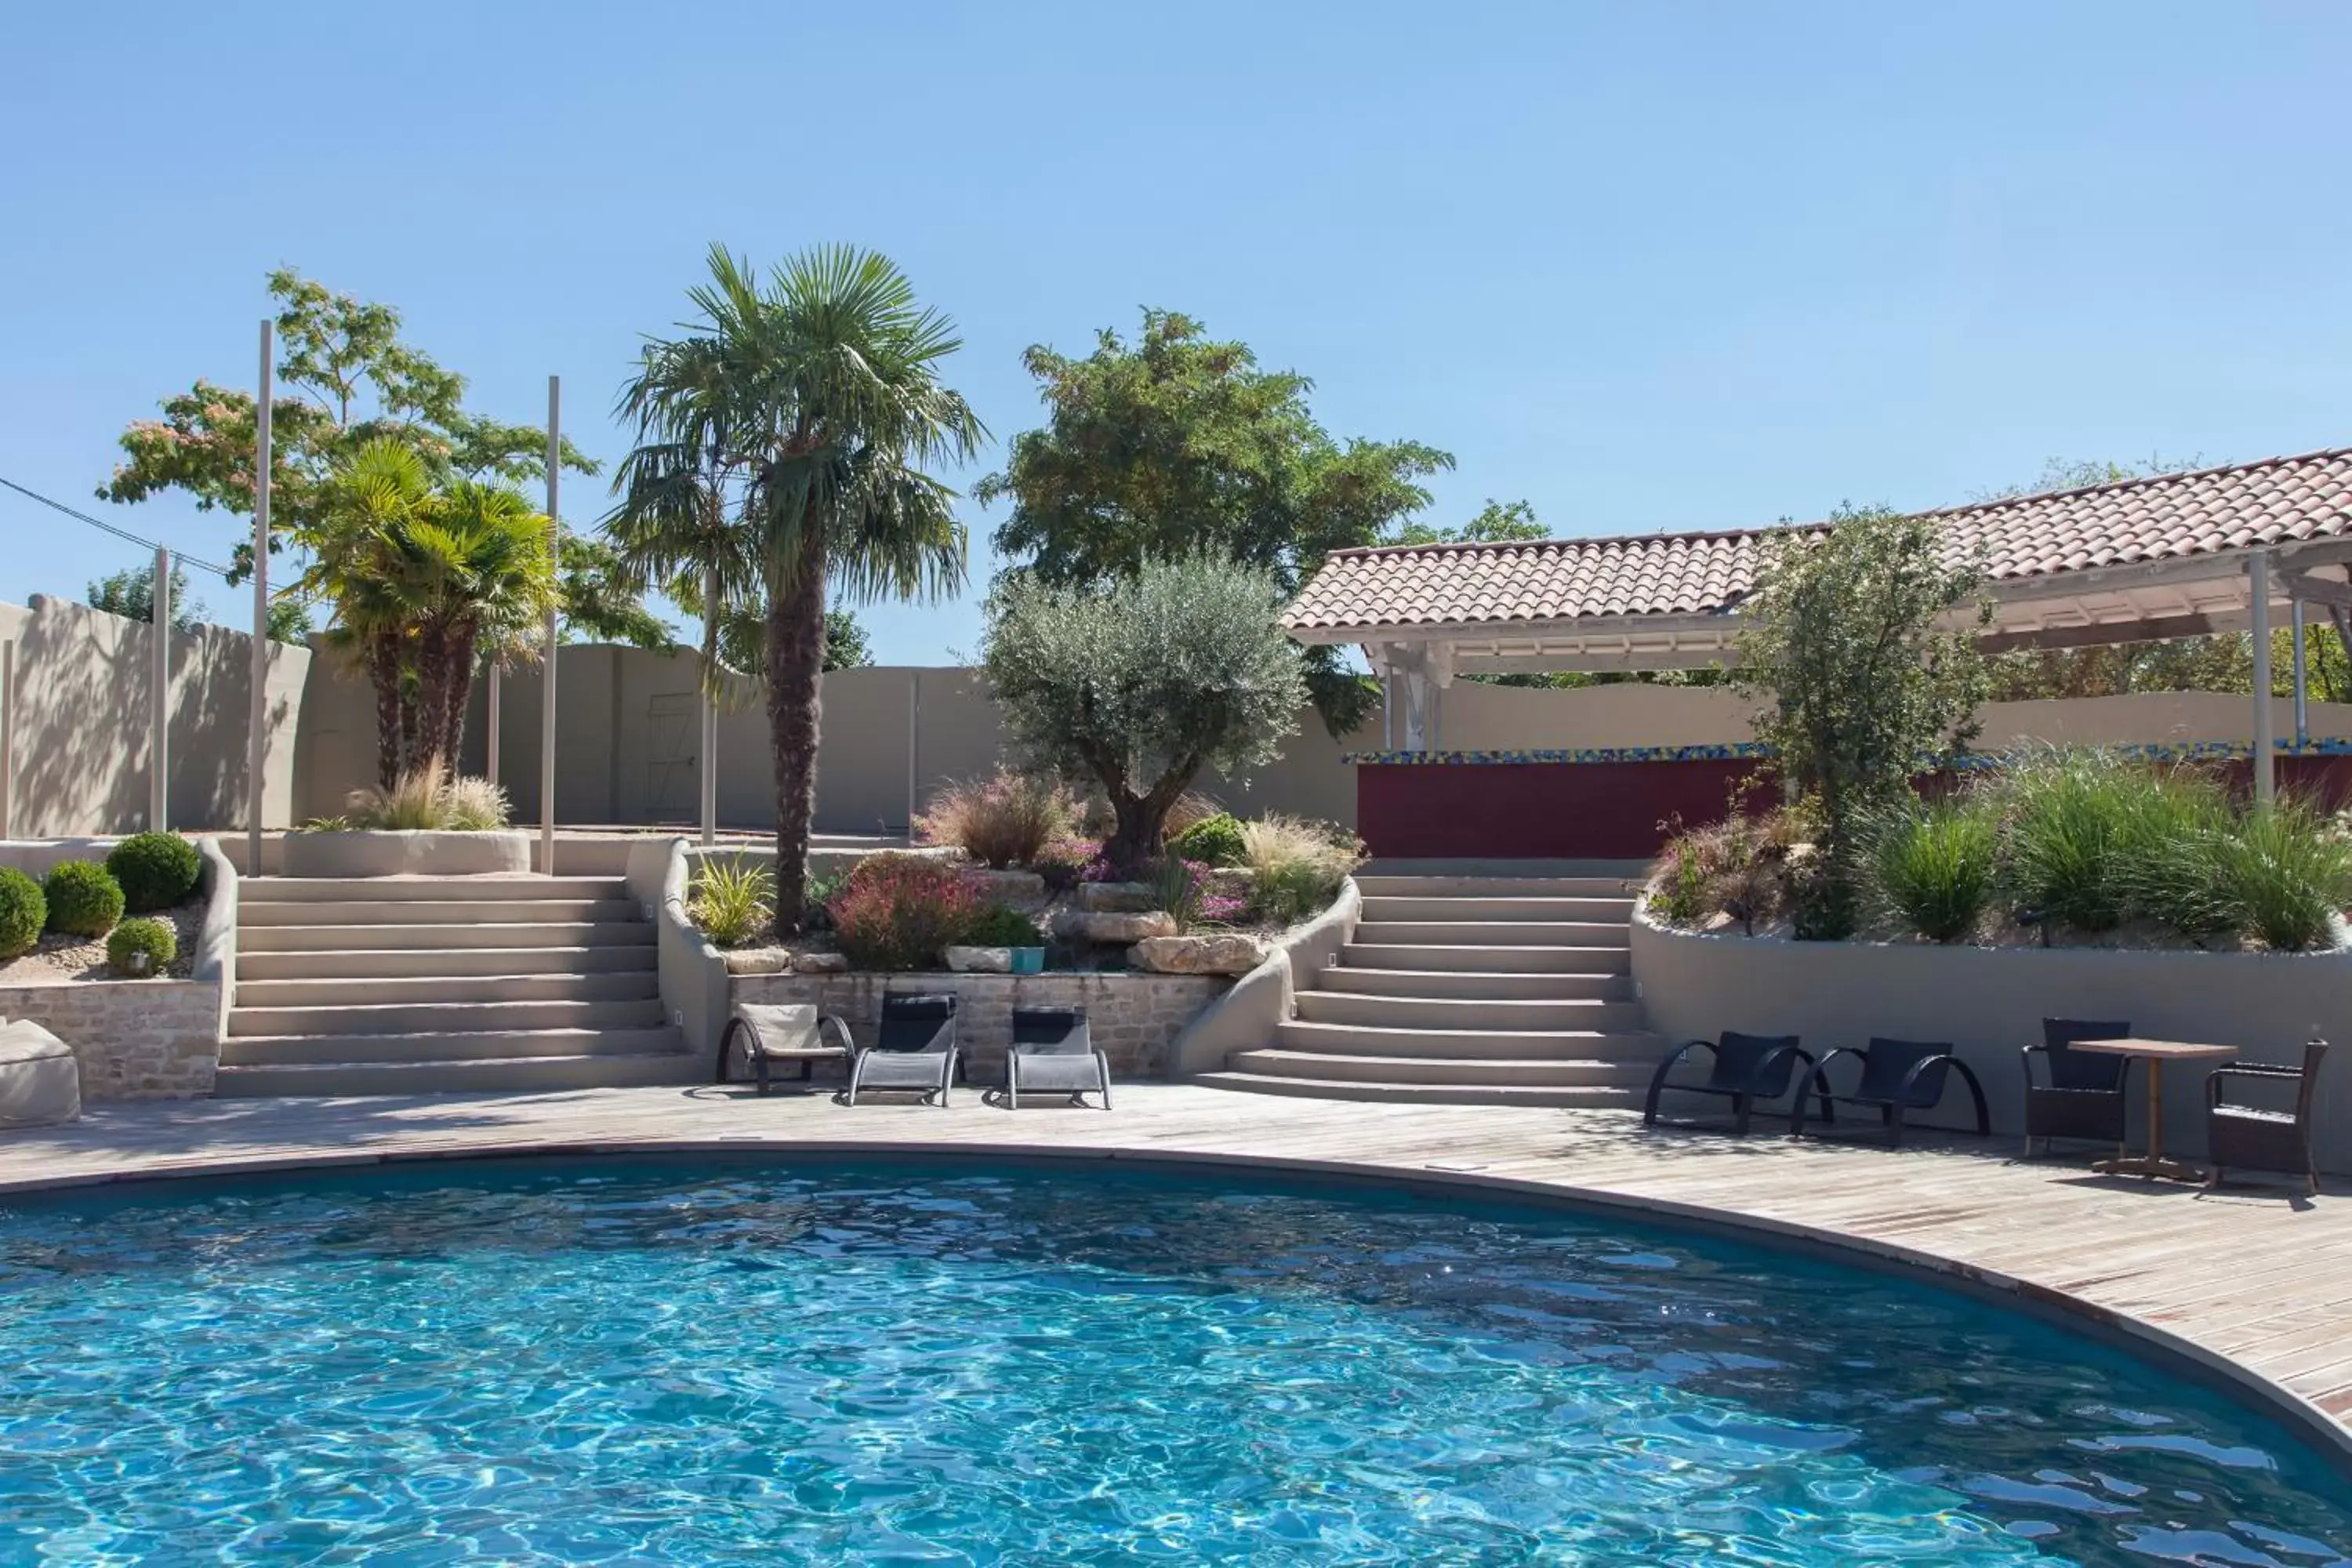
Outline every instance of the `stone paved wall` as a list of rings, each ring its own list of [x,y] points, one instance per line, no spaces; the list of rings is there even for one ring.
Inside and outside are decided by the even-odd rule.
[[[958,1039],[975,1079],[998,1079],[1010,1038],[1013,1005],[1082,1006],[1087,1010],[1092,1040],[1107,1054],[1115,1079],[1160,1079],[1168,1075],[1169,1045],[1192,1019],[1233,984],[1227,977],[1117,973],[1023,975],[941,973],[937,974],[740,975],[731,979],[734,1001],[759,1003],[811,1003],[844,1017],[861,1044],[873,1040],[885,991],[958,994]]]
[[[199,1098],[213,1093],[219,1054],[221,989],[217,984],[176,979],[0,984],[0,1017],[37,1021],[74,1048],[80,1067],[82,1095],[86,1100]]]

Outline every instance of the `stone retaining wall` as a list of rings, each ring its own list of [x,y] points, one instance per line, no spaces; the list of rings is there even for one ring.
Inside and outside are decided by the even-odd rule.
[[[1170,1044],[1192,1018],[1233,984],[1225,977],[1111,973],[1024,975],[952,973],[924,974],[738,975],[731,980],[735,1002],[813,1004],[844,1017],[861,1044],[873,1039],[885,991],[958,994],[958,1040],[975,1077],[988,1079],[999,1074],[1009,1043],[1013,1005],[1085,1006],[1094,1043],[1107,1054],[1115,1079],[1159,1079],[1168,1075]]]
[[[67,981],[38,984],[0,984],[0,1018],[37,1022],[73,1047],[80,1068],[82,1096],[87,1100],[200,1098],[212,1094],[218,1063],[222,993],[219,984],[185,980]]]

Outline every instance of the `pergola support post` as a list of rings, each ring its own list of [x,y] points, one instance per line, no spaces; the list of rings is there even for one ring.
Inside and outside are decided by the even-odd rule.
[[[2298,598],[2291,602],[2292,620],[2292,677],[2294,709],[2294,742],[2299,752],[2308,742],[2306,629],[2304,602]]]
[[[2253,707],[2252,771],[2256,805],[2267,808],[2275,797],[2275,744],[2272,687],[2269,560],[2266,547],[2250,550],[2247,560]]]

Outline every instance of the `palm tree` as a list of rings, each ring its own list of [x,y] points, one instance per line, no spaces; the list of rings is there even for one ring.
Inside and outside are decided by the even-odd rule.
[[[602,525],[634,587],[659,586],[702,622],[700,836],[706,847],[715,840],[718,701],[722,689],[721,631],[731,618],[758,612],[763,573],[759,533],[744,522],[732,500],[749,459],[718,421],[724,401],[697,396],[652,400],[647,374],[625,388],[618,412],[636,422],[638,443],[614,475],[614,490],[620,500]],[[648,349],[646,367],[655,370],[656,353]]]
[[[745,262],[713,246],[709,281],[688,293],[697,314],[681,338],[649,342],[640,371],[621,397],[646,433],[693,451],[721,481],[731,514],[756,547],[768,613],[764,675],[777,801],[777,928],[790,933],[803,925],[828,586],[857,600],[932,598],[959,590],[964,579],[967,533],[952,514],[953,491],[922,465],[971,457],[986,433],[966,401],[939,380],[939,363],[961,345],[949,319],[919,304],[908,279],[884,256],[847,247],[818,247],[785,261],[763,285]]]

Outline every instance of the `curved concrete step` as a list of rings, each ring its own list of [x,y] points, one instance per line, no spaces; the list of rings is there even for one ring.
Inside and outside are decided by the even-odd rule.
[[[656,939],[654,926],[644,922],[588,922],[258,926],[239,930],[239,954],[328,950],[369,951],[543,947],[652,946]]]
[[[368,927],[384,923],[389,913],[402,925],[463,925],[490,923],[541,924],[566,922],[634,921],[639,913],[636,905],[625,899],[397,900],[388,910],[384,902],[373,900],[311,900],[248,904],[240,900],[237,918],[241,935],[262,930],[293,925]]]
[[[241,996],[228,1017],[228,1037],[348,1037],[491,1032],[562,1028],[620,1030],[661,1026],[667,1016],[657,997],[618,1000],[535,1000],[474,1002],[435,1001],[352,1005],[271,1006],[247,1005]]]
[[[1624,947],[1629,944],[1629,925],[1623,921],[1425,921],[1398,922],[1365,921],[1358,926],[1354,940],[1365,945],[1411,945],[1466,946],[1491,949],[1581,947],[1591,948]]]
[[[1361,894],[1368,900],[1377,897],[1436,898],[1440,899],[1587,897],[1631,899],[1642,874],[1515,878],[1483,876],[1408,876],[1359,873],[1354,879]]]
[[[234,998],[237,1006],[257,1008],[439,1003],[580,1002],[642,1000],[657,996],[657,973],[651,967],[597,973],[423,974],[374,978],[333,977],[263,979],[239,977]]]
[[[1353,1057],[1273,1048],[1239,1051],[1228,1058],[1228,1070],[1283,1078],[1352,1083],[1561,1088],[1644,1089],[1654,1068],[1646,1063],[1598,1059],[1462,1058],[1451,1057]]]
[[[625,899],[625,880],[619,877],[565,876],[546,877],[529,875],[397,876],[376,878],[244,878],[239,882],[240,910],[247,904],[324,901],[383,902],[565,899],[572,900]]]
[[[1453,1031],[1622,1031],[1642,1029],[1645,1017],[1644,1008],[1633,1002],[1552,998],[1537,1000],[1373,995],[1316,990],[1297,994],[1297,1016],[1307,1021],[1406,1029]]]
[[[619,1055],[562,1055],[470,1061],[404,1061],[223,1066],[216,1076],[215,1095],[224,1098],[394,1096],[516,1092],[558,1092],[589,1089],[694,1084],[707,1079],[710,1064],[699,1053],[668,1050]]]
[[[1382,895],[1364,897],[1360,919],[1369,922],[1442,922],[1445,923],[1572,922],[1623,923],[1631,920],[1634,900],[1629,896],[1592,897],[1513,896],[1509,897],[1445,897]]]
[[[1359,927],[1358,939],[1341,949],[1341,962],[1346,967],[1392,971],[1406,970],[1522,973],[1554,973],[1600,975],[1625,974],[1630,972],[1630,951],[1623,943],[1612,946],[1486,947],[1473,945],[1377,942],[1364,938],[1364,927]]]
[[[1431,998],[1631,1001],[1634,995],[1630,976],[1619,974],[1519,973],[1439,970],[1382,970],[1333,964],[1318,971],[1307,982],[1318,993],[1416,998]]]
[[[241,947],[237,959],[236,980],[240,995],[246,983],[259,980],[308,980],[604,973],[650,974],[656,970],[657,950],[651,942],[630,945],[372,949],[331,948],[302,951],[256,952]]]
[[[1643,1030],[1615,1032],[1554,1030],[1440,1030],[1327,1023],[1293,1019],[1277,1025],[1276,1045],[1280,1049],[1354,1057],[1441,1058],[1454,1059],[1602,1059],[1654,1064],[1667,1049],[1664,1037]]]
[[[1379,1082],[1348,1082],[1229,1071],[1201,1075],[1187,1081],[1202,1086],[1245,1092],[1346,1100],[1445,1104],[1497,1104],[1549,1108],[1616,1108],[1640,1105],[1643,1096],[1638,1089],[1598,1086],[1587,1087]]]
[[[222,1062],[226,1067],[276,1066],[315,1068],[341,1066],[426,1063],[444,1067],[467,1067],[506,1060],[563,1057],[684,1056],[685,1048],[681,1032],[669,1026],[625,1029],[559,1028],[342,1037],[316,1036],[234,1037],[224,1042]]]

